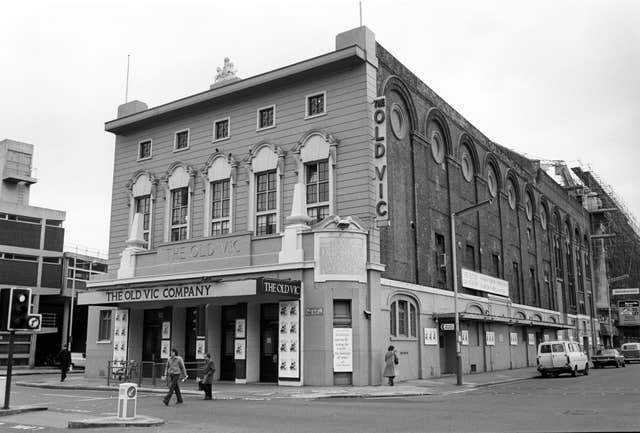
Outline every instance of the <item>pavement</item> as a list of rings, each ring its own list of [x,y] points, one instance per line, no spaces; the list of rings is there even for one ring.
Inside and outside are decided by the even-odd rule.
[[[524,368],[464,375],[462,386],[456,385],[456,375],[447,375],[436,378],[411,380],[396,382],[395,386],[382,385],[374,386],[284,386],[260,383],[238,384],[225,381],[213,382],[213,399],[224,400],[305,399],[338,398],[375,398],[405,396],[436,395],[445,395],[469,391],[481,387],[510,382],[514,382],[533,378],[539,375],[535,367]],[[87,378],[80,374],[70,374],[64,382],[59,382],[59,374],[48,373],[29,375],[23,374],[13,381],[16,386],[53,389],[118,391],[118,383],[107,384],[105,378]],[[164,382],[158,379],[155,386],[145,382],[139,388],[140,393],[166,393]],[[197,385],[193,380],[181,384],[182,394],[202,396],[202,391],[197,391]]]

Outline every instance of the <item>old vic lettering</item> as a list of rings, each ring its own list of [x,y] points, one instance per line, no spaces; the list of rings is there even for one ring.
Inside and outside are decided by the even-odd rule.
[[[373,115],[374,129],[374,161],[375,177],[377,196],[375,209],[378,222],[384,222],[388,221],[388,208],[387,173],[386,138],[386,101],[385,97],[381,97],[374,100],[374,111]]]
[[[299,298],[301,289],[301,281],[297,280],[282,280],[266,278],[257,278],[257,294],[273,295],[291,298]]]
[[[201,285],[191,285],[171,287],[157,288],[125,289],[106,291],[107,298],[107,302],[111,303],[124,302],[136,302],[161,300],[199,298],[213,296],[211,284],[203,284]]]

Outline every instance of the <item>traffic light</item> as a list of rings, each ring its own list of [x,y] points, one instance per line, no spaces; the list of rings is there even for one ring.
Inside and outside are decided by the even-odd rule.
[[[0,302],[1,306],[0,313],[0,330],[39,330],[41,325],[41,315],[37,314],[30,314],[31,293],[30,289],[11,288],[7,289],[1,289],[0,296]]]

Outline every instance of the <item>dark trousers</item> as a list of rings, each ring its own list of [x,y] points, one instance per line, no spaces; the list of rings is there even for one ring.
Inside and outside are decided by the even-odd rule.
[[[61,366],[61,382],[62,382],[66,379],[67,375],[67,372],[69,368],[68,366]]]
[[[164,398],[164,401],[168,403],[170,400],[174,392],[175,392],[178,404],[183,402],[181,391],[179,386],[179,382],[180,374],[169,374],[169,388],[168,392]]]
[[[212,384],[210,383],[203,383],[203,389],[205,396],[206,399],[212,399]]]

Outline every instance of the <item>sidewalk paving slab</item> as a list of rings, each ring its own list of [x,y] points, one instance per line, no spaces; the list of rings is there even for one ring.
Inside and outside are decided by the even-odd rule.
[[[418,379],[396,382],[395,386],[382,385],[362,386],[280,386],[273,384],[254,383],[246,384],[236,384],[232,382],[215,382],[213,388],[213,398],[220,400],[242,399],[247,400],[261,400],[290,398],[301,399],[351,398],[410,397],[428,395],[444,395],[468,391],[481,387],[530,379],[538,375],[535,367],[483,373],[476,373],[463,376],[463,386],[456,385],[456,375],[449,375],[428,379]],[[106,378],[86,378],[82,376],[68,377],[65,382],[59,382],[59,377],[55,376],[49,377],[41,376],[15,382],[17,386],[57,389],[91,390],[98,391],[117,391],[119,384],[106,385]],[[142,393],[166,394],[167,390],[161,380],[154,387],[143,384],[138,390]],[[197,385],[190,380],[181,385],[182,394],[202,396],[202,391],[197,391]]]

